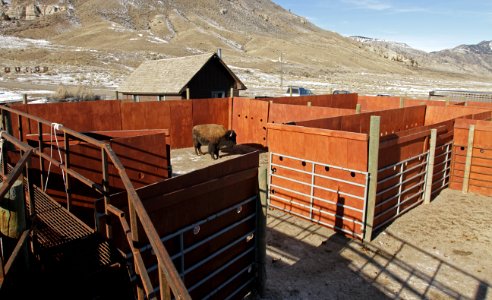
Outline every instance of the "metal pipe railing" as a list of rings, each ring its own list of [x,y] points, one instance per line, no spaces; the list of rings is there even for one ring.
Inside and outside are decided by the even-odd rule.
[[[174,265],[153,224],[141,200],[131,182],[122,163],[109,145],[105,143],[70,129],[58,123],[56,129],[64,133],[65,137],[70,136],[101,148],[101,159],[103,166],[103,172],[102,176],[103,186],[97,184],[69,168],[64,164],[46,155],[42,151],[42,138],[41,136],[39,149],[35,149],[27,145],[35,154],[44,159],[53,163],[70,175],[106,196],[108,193],[107,185],[108,171],[105,167],[107,157],[111,161],[117,170],[128,195],[130,224],[130,229],[132,237],[132,242],[137,242],[138,238],[137,217],[144,231],[157,258],[160,273],[165,277],[160,279],[161,291],[167,285],[172,291],[176,299],[191,299],[191,298]],[[20,140],[22,140],[22,121],[21,117],[38,122],[38,135],[42,134],[42,128],[41,124],[52,127],[56,124],[46,120],[6,106],[1,106],[2,116],[6,116],[5,111],[18,115]],[[26,145],[13,137],[4,133],[4,137],[17,146],[24,150]],[[134,260],[137,267],[137,273],[142,274],[141,270],[146,269],[138,264],[138,259],[134,254]],[[5,117],[3,119],[4,125],[3,129],[6,130],[6,122]],[[105,200],[105,207],[106,213],[109,206]],[[146,280],[141,275],[142,281]]]

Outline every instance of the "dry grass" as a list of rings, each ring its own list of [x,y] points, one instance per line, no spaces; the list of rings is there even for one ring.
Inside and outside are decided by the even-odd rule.
[[[68,88],[64,85],[60,85],[57,89],[53,97],[54,100],[61,101],[67,100],[76,101],[85,101],[98,100],[99,96],[95,95],[93,91],[87,87],[81,85],[74,87]]]

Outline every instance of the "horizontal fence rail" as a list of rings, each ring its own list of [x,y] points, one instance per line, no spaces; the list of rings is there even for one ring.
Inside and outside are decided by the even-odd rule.
[[[378,180],[378,185],[383,185],[389,182],[391,186],[379,189],[376,194],[378,198],[375,208],[376,208],[375,220],[382,219],[383,216],[389,215],[389,218],[385,218],[381,221],[375,222],[376,226],[374,227],[376,231],[406,212],[424,201],[425,187],[427,173],[427,169],[429,164],[429,151],[428,151],[385,167],[378,170],[378,174],[389,171],[394,171],[398,172]],[[396,184],[390,182],[398,181]]]
[[[369,173],[293,157],[271,152],[270,154],[269,173],[268,205],[274,208],[342,232],[351,236],[363,239],[365,227],[365,214],[367,198],[368,174]],[[320,170],[329,171],[338,171],[346,174],[348,178],[363,176],[358,182],[327,175],[319,174]],[[303,167],[288,166],[281,162],[286,159]],[[351,205],[339,200],[344,198],[351,199],[357,206]],[[327,193],[337,199],[330,199],[326,198]],[[333,221],[322,220],[323,217],[330,217]],[[308,165],[309,171],[303,170]],[[328,184],[338,188],[327,187]],[[356,192],[348,192],[353,189]],[[293,208],[301,211],[296,212]]]
[[[436,153],[438,148],[442,153],[435,156],[435,160],[433,177],[434,179],[432,185],[432,189],[431,193],[433,196],[437,194],[441,191],[449,186],[449,181],[451,168],[452,154],[452,141],[442,145],[436,148]],[[443,168],[440,170],[441,166]]]

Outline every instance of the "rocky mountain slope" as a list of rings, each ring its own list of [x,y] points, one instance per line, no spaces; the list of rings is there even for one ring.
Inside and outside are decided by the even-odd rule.
[[[397,74],[404,77],[425,75],[434,78],[492,78],[492,73],[487,64],[482,68],[483,61],[488,61],[488,54],[476,54],[477,58],[470,59],[464,67],[460,56],[429,54],[405,47],[394,47],[388,44],[377,45],[344,37],[336,33],[320,29],[302,17],[291,13],[269,0],[73,0],[3,0],[0,4],[0,39],[11,41],[16,38],[23,39],[27,38],[40,40],[20,49],[6,46],[8,42],[0,43],[0,66],[48,65],[54,73],[80,73],[77,82],[98,85],[97,81],[84,79],[90,72],[113,79],[116,83],[144,60],[195,54],[223,49],[225,59],[248,85],[248,81],[269,85],[278,85],[277,75],[281,70],[286,78],[332,82],[345,74],[355,74],[353,78],[347,80],[346,85],[355,84],[358,77],[368,77],[367,74],[379,74],[372,77]]]

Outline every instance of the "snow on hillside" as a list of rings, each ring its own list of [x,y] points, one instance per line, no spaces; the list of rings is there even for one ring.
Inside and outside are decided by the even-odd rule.
[[[38,39],[21,38],[10,36],[6,36],[0,35],[0,48],[7,49],[23,49],[32,47],[39,48],[47,48],[54,47],[49,41]]]

